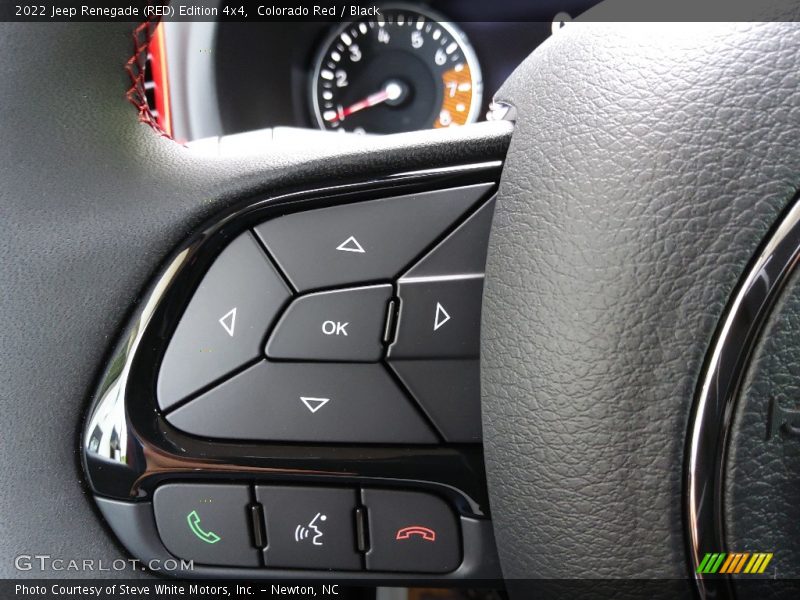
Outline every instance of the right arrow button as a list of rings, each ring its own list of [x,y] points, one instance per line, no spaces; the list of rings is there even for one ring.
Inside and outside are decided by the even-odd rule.
[[[483,275],[470,274],[458,277],[444,279],[401,279],[398,284],[398,294],[401,306],[397,329],[396,340],[389,350],[389,359],[432,359],[477,358],[479,354],[479,338],[483,281]]]
[[[494,198],[484,204],[453,232],[425,256],[399,279],[398,290],[401,305],[395,343],[391,346],[388,356],[391,360],[402,359],[469,359],[478,358],[483,279],[488,239],[494,206]]]
[[[494,200],[489,200],[401,277],[398,283],[400,307],[393,343],[388,354],[389,365],[449,443],[473,443],[481,441],[479,347],[483,275],[486,257],[486,246],[491,225]]]
[[[451,317],[444,307],[437,301],[436,307],[436,311],[434,319],[434,324],[433,328],[435,332],[446,323],[450,320]]]

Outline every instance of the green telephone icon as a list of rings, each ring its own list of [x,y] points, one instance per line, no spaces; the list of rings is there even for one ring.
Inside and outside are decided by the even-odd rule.
[[[200,523],[200,518],[196,511],[192,510],[187,516],[187,521],[190,529],[195,536],[204,542],[209,544],[213,544],[220,541],[221,537],[212,531],[206,531],[201,528]]]

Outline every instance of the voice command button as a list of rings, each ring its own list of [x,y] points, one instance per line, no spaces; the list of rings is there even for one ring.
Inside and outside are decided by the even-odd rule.
[[[356,570],[361,569],[361,558],[356,549],[355,526],[356,491],[349,489],[340,488],[312,487],[256,486],[256,498],[264,508],[268,545],[264,552],[264,559],[267,567]]]

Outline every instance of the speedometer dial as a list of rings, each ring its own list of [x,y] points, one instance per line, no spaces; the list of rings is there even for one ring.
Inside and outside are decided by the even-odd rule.
[[[475,121],[480,110],[482,90],[481,72],[475,56],[465,36],[453,25],[442,21],[426,12],[400,7],[388,7],[381,10],[381,15],[347,23],[336,30],[319,52],[314,71],[311,94],[312,107],[316,121],[321,129],[362,133],[388,133],[462,125]]]

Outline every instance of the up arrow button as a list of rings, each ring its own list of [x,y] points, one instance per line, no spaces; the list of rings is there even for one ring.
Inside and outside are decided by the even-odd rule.
[[[494,183],[469,186],[350,203],[283,215],[256,226],[255,232],[298,293],[311,291],[393,280],[426,249],[430,247],[490,192]]]
[[[363,253],[367,252],[364,249],[354,236],[350,235],[345,241],[338,245],[336,249],[340,251],[356,253]]]

